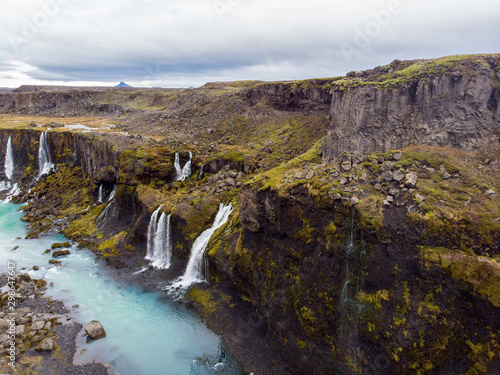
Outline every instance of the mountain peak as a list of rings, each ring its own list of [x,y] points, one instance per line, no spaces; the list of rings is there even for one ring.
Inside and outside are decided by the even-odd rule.
[[[114,87],[133,87],[123,82],[120,82],[119,84]]]

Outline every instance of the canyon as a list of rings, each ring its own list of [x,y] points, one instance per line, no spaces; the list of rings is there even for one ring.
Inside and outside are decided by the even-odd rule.
[[[264,374],[500,374],[500,199],[497,193],[500,187],[500,54],[444,57],[432,60],[395,61],[388,65],[339,77],[281,82],[242,81],[209,83],[197,89],[73,88],[28,85],[0,94],[0,179],[5,189],[0,194],[22,204],[31,239],[56,230],[94,252],[110,266],[135,278],[145,289],[159,289],[169,294],[188,266],[193,249],[201,252],[200,268],[187,287],[171,295],[194,307],[239,361],[245,373]],[[203,246],[194,246],[204,233],[207,238]],[[219,210],[227,214],[222,221]]]

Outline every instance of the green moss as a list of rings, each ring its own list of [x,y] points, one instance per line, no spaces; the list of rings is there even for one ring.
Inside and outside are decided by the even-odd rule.
[[[327,249],[331,249],[333,244],[335,243],[335,244],[339,242],[337,235],[337,228],[334,223],[335,222],[331,222],[325,227],[325,231],[326,247]]]
[[[443,248],[426,248],[424,254],[425,260],[431,263],[439,265],[445,271],[450,274],[453,279],[467,287],[472,289],[475,293],[488,300],[496,307],[500,307],[500,266],[496,261],[484,256],[471,255],[467,255],[459,251]]]
[[[380,290],[375,293],[367,293],[363,291],[359,292],[357,297],[358,301],[366,305],[373,305],[376,310],[381,310],[382,306],[382,304],[381,304],[383,300],[388,301],[389,299],[389,294],[388,290],[382,289],[384,290]]]
[[[307,349],[307,344],[303,341],[298,338],[297,339],[297,346],[301,349]]]
[[[295,233],[294,238],[301,241],[304,244],[310,244],[312,241],[312,234],[315,230],[315,228],[311,227],[310,219],[308,218],[302,218],[302,229]]]
[[[204,316],[209,316],[216,312],[218,308],[226,306],[231,306],[232,297],[213,287],[209,289],[202,288],[198,286],[195,286],[189,290],[188,295],[190,300],[202,307]]]

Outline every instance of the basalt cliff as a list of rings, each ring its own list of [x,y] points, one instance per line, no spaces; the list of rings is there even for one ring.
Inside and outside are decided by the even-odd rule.
[[[194,284],[184,297],[222,337],[248,374],[500,374],[500,198],[497,194],[500,187],[500,54],[445,57],[433,60],[395,61],[389,65],[340,77],[286,82],[243,82],[211,83],[196,89],[73,88],[25,86],[0,95],[0,180],[14,201],[23,202],[31,238],[56,229],[104,258],[111,266],[131,275],[146,288],[165,288],[184,271],[194,241],[214,220],[220,201],[234,206],[227,222],[214,232],[205,251],[207,283]],[[146,258],[150,217],[161,204],[161,212],[169,213],[172,232],[172,264],[167,270],[152,266]],[[52,172],[40,176],[40,152],[44,131]],[[4,166],[10,137],[15,168],[8,184]],[[190,162],[189,178],[178,180],[176,159],[182,167]]]

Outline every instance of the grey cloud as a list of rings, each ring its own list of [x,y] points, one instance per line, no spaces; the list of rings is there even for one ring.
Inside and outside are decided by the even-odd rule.
[[[450,54],[481,52],[498,52],[500,47],[496,37],[500,31],[500,3],[492,0],[479,0],[474,2],[443,0],[438,3],[427,0],[364,0],[348,4],[344,1],[320,0],[303,1],[225,0],[164,1],[152,0],[138,2],[113,0],[106,1],[87,0],[63,4],[17,51],[13,51],[5,37],[8,33],[21,36],[23,23],[29,22],[40,9],[39,3],[32,1],[26,9],[14,4],[6,4],[0,18],[0,61],[23,61],[35,68],[28,73],[33,79],[46,80],[113,82],[117,80],[142,81],[178,81],[188,79],[198,82],[214,77],[222,79],[288,79],[341,75],[349,71],[388,63],[394,59],[430,58]],[[389,13],[390,4],[398,3],[398,12]],[[7,69],[0,65],[0,71]]]

